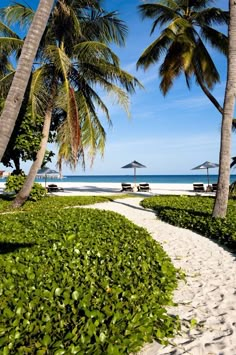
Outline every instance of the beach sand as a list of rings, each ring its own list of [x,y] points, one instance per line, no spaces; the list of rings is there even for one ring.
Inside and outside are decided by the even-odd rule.
[[[174,294],[174,300],[179,306],[170,308],[169,313],[179,315],[182,323],[182,332],[171,341],[172,345],[165,347],[161,346],[155,342],[146,346],[138,355],[178,355],[182,354],[195,355],[236,355],[236,257],[222,247],[212,241],[189,230],[172,226],[157,219],[154,212],[142,208],[139,204],[142,198],[129,198],[90,206],[88,207],[114,211],[123,215],[139,226],[146,228],[153,238],[161,244],[177,268],[181,268],[186,273],[186,280],[179,283],[179,287]]]
[[[182,323],[182,332],[171,341],[171,345],[164,347],[155,342],[144,347],[138,355],[152,355],[167,354],[178,355],[182,354],[195,355],[236,355],[236,260],[235,256],[214,242],[189,230],[175,227],[158,220],[153,211],[143,209],[139,204],[144,197],[159,194],[178,194],[197,195],[192,189],[192,184],[150,184],[151,192],[143,193],[133,193],[133,197],[89,206],[88,207],[114,211],[123,215],[139,226],[146,228],[153,238],[161,244],[177,268],[181,268],[186,273],[186,280],[179,283],[179,287],[174,294],[174,301],[179,305],[168,309],[169,313],[179,315]],[[87,184],[79,183],[63,183],[57,183],[57,185],[64,188],[64,192],[55,193],[55,195],[103,195],[120,193],[121,185],[108,183],[91,183]],[[0,182],[0,189],[4,187]]]
[[[80,195],[103,195],[116,194],[121,192],[121,184],[117,183],[93,183],[71,182],[55,182],[56,186],[63,188],[65,192],[60,192],[54,193],[59,196]],[[168,194],[183,195],[196,195],[196,192],[193,191],[193,184],[178,184],[154,183],[156,184],[150,183],[150,192],[134,192],[132,193],[139,196],[141,195],[145,196],[156,195]],[[0,192],[2,192],[5,186],[5,182],[0,182]],[[214,195],[214,193],[208,193],[204,192],[203,195]],[[45,182],[40,182],[41,186],[45,186]],[[54,183],[54,182],[48,182],[46,185]]]

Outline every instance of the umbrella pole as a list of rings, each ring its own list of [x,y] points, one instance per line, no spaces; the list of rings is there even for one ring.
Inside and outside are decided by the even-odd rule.
[[[208,183],[208,187],[209,185],[209,172],[207,167],[207,173]]]
[[[134,187],[136,187],[136,167],[134,167]]]

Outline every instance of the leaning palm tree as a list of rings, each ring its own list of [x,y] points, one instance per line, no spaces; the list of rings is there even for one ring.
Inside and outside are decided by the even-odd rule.
[[[231,153],[231,140],[232,118],[234,113],[236,90],[236,8],[234,0],[229,1],[230,18],[228,31],[229,39],[229,47],[228,62],[227,79],[224,103],[223,117],[222,121],[221,132],[220,161],[219,173],[218,186],[213,212],[213,216],[223,218],[226,216],[227,210],[229,190],[230,165]]]
[[[20,110],[24,95],[30,76],[34,59],[41,39],[47,24],[48,19],[50,15],[54,0],[40,0],[39,4],[26,38],[22,50],[15,75],[10,88],[0,120],[0,132],[1,136],[0,143],[0,160],[1,160],[6,148],[13,130]]]
[[[220,113],[224,113],[222,107],[210,91],[213,87],[220,79],[219,73],[206,47],[206,42],[214,48],[225,55],[227,55],[228,45],[228,37],[213,27],[213,25],[220,25],[228,23],[228,12],[217,8],[213,8],[207,7],[214,1],[210,0],[160,0],[150,4],[143,4],[139,6],[139,10],[143,18],[149,18],[154,20],[151,32],[152,34],[156,30],[157,26],[164,27],[159,36],[155,39],[151,45],[146,48],[137,62],[137,66],[146,69],[160,60],[163,60],[159,72],[161,80],[160,85],[160,89],[164,95],[169,91],[173,84],[175,79],[179,77],[182,72],[185,75],[186,83],[190,88],[190,81],[193,76],[196,82]]]
[[[153,4],[144,4],[139,7],[142,16],[154,19],[152,30],[152,34],[158,25],[165,26],[160,35],[143,53],[137,62],[137,66],[146,69],[151,65],[158,61],[162,54],[164,58],[159,71],[161,79],[160,88],[164,95],[167,93],[172,86],[175,79],[182,73],[185,75],[187,86],[190,87],[190,80],[192,76],[205,94],[217,109],[223,116],[221,136],[221,141],[220,162],[218,187],[215,204],[213,212],[213,217],[224,217],[226,213],[228,197],[229,174],[230,164],[230,140],[229,125],[232,129],[233,112],[231,112],[232,102],[229,97],[230,91],[229,86],[226,90],[229,92],[225,98],[224,109],[210,91],[220,79],[217,69],[204,43],[208,43],[214,48],[225,55],[228,55],[228,37],[213,27],[213,25],[224,25],[229,23],[229,12],[216,8],[210,8],[209,5],[214,2],[211,0],[161,0]],[[228,115],[230,111],[231,114],[230,122]],[[230,90],[234,90],[233,86]]]
[[[135,85],[140,85],[135,78],[121,69],[117,57],[106,44],[114,37],[113,41],[123,42],[123,31],[124,25],[120,26],[113,13],[105,16],[99,9],[101,15],[96,17],[100,31],[91,31],[94,20],[94,7],[91,12],[93,21],[90,21],[90,26],[85,25],[89,17],[89,11],[86,7],[86,19],[82,18],[83,11],[77,5],[82,1],[73,1],[73,5],[77,4],[75,13],[69,1],[58,1],[50,18],[48,27],[44,35],[39,52],[43,62],[40,68],[35,71],[32,87],[32,105],[37,111],[37,105],[33,106],[33,102],[41,102],[36,99],[39,93],[38,88],[41,86],[36,83],[44,82],[43,87],[48,105],[45,106],[45,119],[43,131],[43,140],[40,149],[27,177],[25,184],[13,203],[13,207],[18,207],[26,200],[30,192],[37,170],[41,165],[44,156],[49,129],[54,111],[64,111],[64,118],[58,130],[59,156],[58,162],[67,161],[72,166],[76,166],[78,159],[84,157],[84,148],[89,148],[92,159],[97,150],[103,151],[105,142],[105,133],[95,109],[100,107],[110,122],[110,116],[107,108],[95,90],[97,86],[108,92],[115,95],[118,103],[126,107],[128,102],[128,93],[134,92]],[[61,14],[60,7],[62,3],[67,16],[70,14],[69,18],[60,16],[60,23],[57,17]],[[73,18],[72,28],[68,28],[68,24]],[[104,26],[104,40],[101,32]],[[86,37],[86,29],[89,29],[89,35]],[[64,24],[63,20],[67,22],[67,28]],[[103,17],[106,25],[103,24]],[[97,42],[95,37],[97,32]],[[114,30],[117,25],[117,31]]]

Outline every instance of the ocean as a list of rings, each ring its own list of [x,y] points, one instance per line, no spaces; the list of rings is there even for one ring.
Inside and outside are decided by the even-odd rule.
[[[67,182],[74,183],[72,182],[91,183],[118,183],[127,182],[134,183],[134,176],[130,174],[131,175],[82,175],[84,176],[76,175],[67,175],[60,179],[51,179],[47,175],[47,182]],[[152,183],[165,183],[170,184],[174,183],[179,184],[192,184],[193,182],[197,182],[208,183],[207,176],[206,174],[198,174],[194,175],[136,175],[136,182],[139,183],[143,182]],[[213,174],[209,176],[210,183],[217,183],[218,175],[213,175]],[[232,174],[230,178],[231,183],[236,180],[236,175]],[[38,179],[35,181],[41,181],[45,179]]]

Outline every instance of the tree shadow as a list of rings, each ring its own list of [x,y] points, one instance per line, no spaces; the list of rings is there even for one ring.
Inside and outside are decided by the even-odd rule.
[[[177,211],[182,212],[186,212],[191,215],[197,217],[211,217],[211,213],[209,212],[199,211],[193,210],[195,209],[180,208],[168,206],[158,206],[153,208],[153,211],[155,211],[156,215],[161,212],[165,210]]]
[[[0,242],[0,255],[10,253],[22,248],[27,248],[31,247],[35,245],[35,243],[20,243],[4,242]]]
[[[3,200],[7,201],[11,201],[15,198],[16,194],[14,193],[15,194],[10,193],[12,194],[8,193],[10,194],[6,193],[2,193],[4,194],[1,194],[0,199]]]

